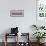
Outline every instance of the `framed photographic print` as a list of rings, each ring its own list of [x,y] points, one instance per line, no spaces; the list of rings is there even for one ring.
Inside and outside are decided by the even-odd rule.
[[[24,17],[24,10],[11,10],[10,12],[10,16],[13,17]]]

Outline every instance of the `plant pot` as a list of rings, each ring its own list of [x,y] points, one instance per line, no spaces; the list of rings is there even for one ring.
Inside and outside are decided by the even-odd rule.
[[[39,39],[36,41],[40,44],[43,43],[45,39]]]
[[[44,43],[44,40],[46,39],[40,39],[40,43]]]
[[[40,43],[40,39],[37,39],[37,43]]]

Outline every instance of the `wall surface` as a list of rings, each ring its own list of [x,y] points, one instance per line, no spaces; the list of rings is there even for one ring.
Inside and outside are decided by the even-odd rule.
[[[6,32],[10,32],[10,30],[6,30],[12,27],[17,27],[15,26],[19,27],[19,32],[30,32],[31,37],[32,36],[32,32],[33,32],[30,26],[33,24],[36,24],[36,0],[0,0],[0,34],[2,34]],[[22,8],[24,11],[24,17],[10,17],[10,10],[16,10],[19,9],[21,10]]]

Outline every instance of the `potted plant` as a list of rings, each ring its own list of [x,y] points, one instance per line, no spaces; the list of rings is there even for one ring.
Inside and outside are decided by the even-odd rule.
[[[44,32],[36,32],[33,34],[37,39],[38,43],[42,43],[40,41],[42,38],[46,38],[43,36],[46,36],[46,33]]]

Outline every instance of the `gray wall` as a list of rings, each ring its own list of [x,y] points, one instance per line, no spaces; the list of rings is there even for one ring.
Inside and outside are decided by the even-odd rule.
[[[18,26],[19,28],[19,32],[30,32],[31,37],[32,35],[32,29],[29,27],[33,24],[36,24],[36,0],[0,0],[0,34],[6,33],[4,32],[9,32],[9,30],[7,31],[6,30],[12,27],[14,27]],[[10,17],[10,10],[13,10],[16,9],[14,10],[21,9],[19,10],[24,9],[24,17]]]

